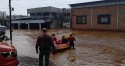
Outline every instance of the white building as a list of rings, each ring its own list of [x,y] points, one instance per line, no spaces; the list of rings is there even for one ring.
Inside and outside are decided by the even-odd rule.
[[[69,24],[71,20],[70,15],[71,17],[70,12],[71,14],[71,9],[63,8],[64,9],[55,7],[47,6],[49,7],[43,7],[33,8],[27,9],[27,14],[28,14],[30,18],[37,19],[41,19],[46,21],[51,20],[53,20],[53,23],[54,27],[53,25],[54,28],[61,27],[67,27],[68,26],[69,27],[68,23]]]
[[[7,12],[1,11],[0,12],[0,20],[2,20],[6,19],[7,14],[5,13]]]
[[[37,26],[40,30],[42,27],[41,23],[42,24],[46,23],[45,22],[44,20],[14,20],[12,21],[13,27],[13,28],[22,29],[20,28],[25,28],[30,29],[31,25],[34,24],[35,25],[36,23],[36,28]]]

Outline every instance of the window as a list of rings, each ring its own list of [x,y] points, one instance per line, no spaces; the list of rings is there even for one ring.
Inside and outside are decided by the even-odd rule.
[[[98,24],[110,24],[111,22],[111,15],[109,14],[104,14],[102,15],[98,15]]]
[[[79,24],[86,24],[86,16],[76,16],[76,23]]]

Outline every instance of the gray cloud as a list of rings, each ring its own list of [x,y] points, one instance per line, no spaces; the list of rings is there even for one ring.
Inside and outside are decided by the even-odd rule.
[[[28,7],[29,8],[41,7],[50,6],[62,8],[69,8],[69,4],[78,3],[85,2],[94,1],[98,1],[96,0],[12,0],[12,7],[16,8],[15,9],[15,11],[11,14],[22,14],[26,15]],[[9,9],[8,11],[8,1],[10,0],[0,0],[0,11],[6,11],[8,14]]]

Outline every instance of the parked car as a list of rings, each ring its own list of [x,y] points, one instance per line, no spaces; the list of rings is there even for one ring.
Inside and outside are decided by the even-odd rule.
[[[17,58],[17,51],[15,47],[10,44],[6,43],[8,42],[3,42],[3,40],[6,41],[4,40],[5,36],[4,38],[5,34],[5,27],[4,26],[0,26],[0,34],[1,32],[0,37],[0,66],[18,66],[19,62]]]
[[[6,31],[6,27],[5,26],[1,26],[0,24],[0,33],[1,31],[4,32]]]
[[[19,62],[17,58],[17,51],[14,46],[9,45],[6,43],[0,42],[0,66],[18,66]]]

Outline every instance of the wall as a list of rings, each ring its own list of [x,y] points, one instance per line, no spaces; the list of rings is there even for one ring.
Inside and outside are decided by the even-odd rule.
[[[120,5],[120,9],[119,12],[120,10],[119,19],[119,30],[125,30],[125,5]]]
[[[86,9],[83,8],[81,9],[72,9],[72,29],[90,29],[90,21],[91,23],[90,16],[91,18],[90,14],[91,12],[90,8],[84,8]],[[80,16],[78,15],[86,15],[87,17],[87,23],[85,24],[76,24],[76,16]]]
[[[107,6],[93,7],[92,9],[92,14],[93,12],[92,16],[93,14],[92,19],[92,26],[93,30],[117,30],[117,5],[113,5],[111,6]],[[91,8],[72,8],[72,21],[71,26],[72,24],[72,29],[82,29],[91,30]],[[120,5],[120,7],[119,12],[120,10],[119,17],[119,30],[125,30],[125,5]],[[111,24],[98,24],[98,15],[100,15],[101,14],[111,14]],[[76,24],[76,16],[78,16],[79,15],[86,15],[87,17],[87,24]]]
[[[104,6],[102,7],[97,7],[93,8],[93,29],[96,30],[116,30],[117,26],[116,28],[117,24],[117,7],[115,6]],[[111,24],[98,24],[98,15],[100,15],[101,14],[111,14]]]

